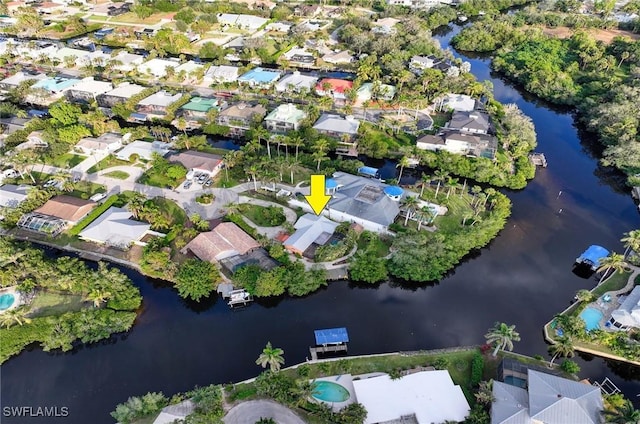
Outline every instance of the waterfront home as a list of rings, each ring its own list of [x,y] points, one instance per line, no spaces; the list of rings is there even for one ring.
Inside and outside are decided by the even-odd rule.
[[[302,65],[313,65],[315,62],[315,56],[311,52],[307,51],[305,47],[301,48],[297,47],[294,47],[282,55],[282,59],[283,58],[292,63]]]
[[[635,328],[640,328],[640,286],[636,286],[632,291],[625,296],[620,296],[618,301],[620,302],[619,307],[612,312],[609,320],[606,325],[608,329],[626,331]]]
[[[409,65],[409,70],[414,73],[418,75],[422,74],[425,69],[433,68],[438,60],[435,56],[431,55],[427,56],[420,56],[416,55],[411,58]]]
[[[173,95],[163,89],[141,100],[136,107],[136,113],[132,114],[131,118],[138,121],[147,121],[156,118],[160,118],[164,117],[169,106],[181,99],[182,96],[179,92]]]
[[[204,173],[212,177],[219,173],[223,166],[223,161],[221,156],[208,153],[188,150],[178,153],[174,153],[168,157],[169,162],[182,164],[191,174]]]
[[[68,66],[68,65],[80,67],[89,64],[91,60],[89,51],[85,50],[76,49],[67,47],[62,47],[55,52],[51,57],[52,60],[57,61],[62,64]]]
[[[28,149],[40,148],[44,148],[48,147],[48,142],[44,139],[44,135],[43,131],[37,130],[38,131],[33,131],[27,135],[27,140],[13,148],[17,151]]]
[[[254,250],[260,248],[260,244],[235,224],[231,222],[224,222],[219,224],[210,231],[199,234],[180,251],[184,254],[190,252],[200,259],[206,261],[214,263],[224,259],[239,255],[244,255]]]
[[[117,55],[113,56],[111,60],[113,69],[120,71],[127,72],[131,71],[137,68],[137,66],[141,65],[145,59],[144,56],[137,54],[129,53],[125,50],[120,50]]]
[[[294,104],[289,103],[285,104],[281,104],[265,117],[264,122],[266,128],[270,131],[276,133],[286,133],[290,131],[294,131],[299,129],[301,122],[308,116],[305,112],[297,108]]]
[[[373,28],[372,27],[371,32],[378,34],[385,35],[391,35],[396,33],[395,25],[400,22],[400,20],[393,18],[388,17],[388,18],[379,19],[372,24]]]
[[[396,87],[392,85],[386,84],[366,82],[361,85],[357,90],[356,94],[356,98],[358,103],[363,103],[371,99],[378,100],[391,101],[396,93]]]
[[[389,225],[394,222],[400,211],[399,203],[405,193],[399,195],[394,188],[378,180],[340,172],[336,172],[331,179],[326,181],[327,186],[332,185],[330,193],[332,197],[325,209],[328,217],[341,222],[357,223],[367,230],[377,232],[387,232]]]
[[[493,159],[497,151],[497,138],[486,134],[472,134],[459,131],[442,131],[436,135],[425,135],[417,140],[416,145],[418,149],[435,151],[442,150],[447,151],[451,153]]]
[[[298,71],[294,71],[293,73],[285,75],[281,80],[279,80],[275,86],[276,91],[281,92],[289,91],[292,92],[300,92],[302,91],[311,92],[314,88],[319,78],[302,74]]]
[[[258,16],[242,14],[237,14],[221,13],[217,15],[218,23],[224,26],[233,26],[242,29],[250,31],[255,31],[266,24],[270,20]]]
[[[145,90],[143,86],[127,82],[122,83],[112,90],[97,96],[98,105],[102,107],[110,108],[118,104],[125,103],[129,99]]]
[[[26,97],[26,101],[30,103],[45,106],[50,104],[63,97],[64,93],[80,82],[82,80],[63,76],[56,76],[40,80],[32,86],[32,92]]]
[[[476,110],[470,111],[472,112],[460,111],[454,112],[450,121],[446,124],[446,128],[463,132],[475,134],[488,134],[490,127],[489,116],[487,113]]]
[[[261,105],[252,105],[242,102],[231,106],[221,111],[218,116],[217,121],[218,125],[226,126],[230,128],[229,136],[243,136],[246,131],[250,129],[253,123],[261,121],[266,114],[266,109]]]
[[[137,70],[142,74],[148,74],[154,77],[159,78],[166,76],[167,72],[167,68],[176,68],[181,64],[177,61],[164,59],[154,58],[137,66]]]
[[[339,115],[325,113],[314,123],[313,128],[323,134],[339,139],[341,144],[336,151],[341,154],[350,154],[351,150],[355,149],[355,138],[358,132],[360,122],[352,116],[343,117]]]
[[[20,71],[11,76],[4,79],[0,82],[0,87],[4,90],[9,90],[17,87],[25,81],[34,80],[39,81],[48,78],[46,74],[42,73],[32,73],[24,71]]]
[[[34,211],[35,213],[57,218],[63,221],[68,225],[74,225],[87,215],[96,205],[97,203],[92,201],[66,195],[59,195],[50,199],[42,206]]]
[[[462,422],[469,415],[470,407],[460,386],[455,384],[447,370],[433,370],[413,373],[393,380],[388,374],[354,380],[352,382],[357,402],[363,405],[367,412],[364,424],[369,424],[393,422],[411,422],[421,424],[452,422]]]
[[[281,72],[276,70],[269,70],[258,67],[247,72],[238,78],[238,82],[243,84],[247,84],[252,87],[261,87],[266,88],[277,81],[281,77]]]
[[[450,93],[436,101],[435,108],[438,110],[454,111],[470,112],[476,109],[476,100],[470,96],[462,94],[454,94]]]
[[[346,80],[331,78],[324,78],[317,83],[315,90],[317,95],[322,96],[329,96],[336,100],[345,100],[347,97],[347,91],[353,89],[353,82]]]
[[[219,101],[215,98],[192,97],[189,102],[179,108],[179,113],[188,123],[191,127],[198,126],[207,119],[207,113],[213,109],[220,111]]]
[[[124,136],[118,133],[106,133],[96,137],[86,137],[81,139],[75,146],[76,149],[86,155],[101,154],[105,155],[106,154],[112,153],[121,148],[123,144],[123,140],[126,141],[132,135],[129,133],[125,134]]]
[[[521,387],[498,381],[493,382],[493,400],[491,408],[491,424],[505,424],[510,423],[533,424],[541,423],[550,424],[565,424],[570,423],[593,424],[599,424],[603,422],[602,418],[603,402],[601,388],[586,383],[578,382],[533,370],[528,368],[526,383]]]
[[[266,30],[271,31],[277,32],[288,33],[294,25],[293,23],[289,22],[272,22],[265,27]]]
[[[325,62],[333,64],[346,64],[354,62],[355,60],[354,56],[349,53],[350,52],[346,51],[337,51],[325,54],[321,59]]]
[[[8,208],[12,209],[17,207],[27,198],[28,192],[34,186],[23,185],[5,184],[0,187],[0,208]]]
[[[113,86],[111,82],[94,80],[93,77],[83,78],[79,83],[72,86],[65,94],[66,98],[71,102],[85,103],[89,103],[97,100],[97,96],[113,90]]]
[[[213,83],[229,83],[236,82],[238,78],[238,67],[225,65],[221,65],[217,66],[211,66],[205,73],[204,80],[207,82],[211,81]]]
[[[158,141],[148,142],[139,140],[135,140],[127,145],[121,150],[116,153],[116,157],[121,160],[130,161],[135,154],[139,159],[148,160],[152,160],[154,153],[164,157],[170,150],[170,144]]]
[[[204,74],[204,65],[197,63],[193,61],[188,61],[181,64],[175,68],[176,75],[177,74],[185,73],[184,74],[186,78],[192,78],[202,70],[201,76]]]
[[[4,118],[0,118],[0,126],[3,134],[11,134],[17,131],[25,129],[26,124],[31,120],[28,118],[19,118],[14,116],[12,117]]]
[[[335,230],[339,224],[328,219],[323,216],[307,213],[299,218],[293,227],[297,230],[283,242],[284,247],[290,252],[297,255],[313,257],[316,248],[324,245],[330,240]],[[307,251],[311,247],[312,252]]]
[[[79,239],[122,249],[126,249],[135,244],[143,246],[147,244],[142,241],[147,235],[164,236],[164,234],[155,232],[150,230],[150,224],[131,219],[132,213],[126,209],[115,207],[110,207],[79,234]]]

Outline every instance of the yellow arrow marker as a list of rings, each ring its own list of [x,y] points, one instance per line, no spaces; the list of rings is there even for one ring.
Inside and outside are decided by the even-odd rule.
[[[325,175],[311,175],[310,195],[305,196],[307,201],[315,213],[316,215],[320,215],[324,208],[332,197],[325,194]]]

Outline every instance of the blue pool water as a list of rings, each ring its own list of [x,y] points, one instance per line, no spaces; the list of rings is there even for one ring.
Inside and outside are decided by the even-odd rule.
[[[504,383],[514,386],[522,388],[526,388],[527,382],[526,380],[518,377],[508,375],[510,376],[504,376]]]
[[[586,330],[589,331],[593,330],[600,329],[599,323],[603,317],[603,313],[598,310],[593,308],[587,307],[580,314],[580,318],[585,322],[586,326]]]
[[[2,294],[4,295],[0,295],[0,311],[1,311],[5,310],[12,306],[15,301],[15,298],[13,294]]]
[[[329,402],[344,402],[350,398],[350,394],[348,390],[342,386],[342,385],[327,381],[318,381],[313,383],[313,389],[312,396],[317,399],[322,401]]]

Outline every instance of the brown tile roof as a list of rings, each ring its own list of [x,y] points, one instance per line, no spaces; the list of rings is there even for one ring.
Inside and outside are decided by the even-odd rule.
[[[236,225],[230,222],[226,222],[218,225],[209,232],[205,232],[200,234],[184,247],[189,250],[202,260],[212,262],[231,256],[238,254],[243,255],[261,246],[256,241]]]
[[[173,154],[168,158],[169,162],[178,162],[188,169],[194,169],[205,170],[213,173],[220,164],[222,160],[222,157],[218,155],[194,151],[187,151],[176,154]]]
[[[34,211],[43,214],[56,217],[66,221],[75,222],[82,218],[91,211],[96,204],[96,202],[66,195],[60,195],[54,197],[48,201],[42,206]]]

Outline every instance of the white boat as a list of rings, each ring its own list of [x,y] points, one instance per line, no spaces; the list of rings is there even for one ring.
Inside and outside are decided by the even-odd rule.
[[[461,14],[458,18],[458,19],[460,22],[464,22],[468,20],[468,18],[466,16],[462,15]]]

